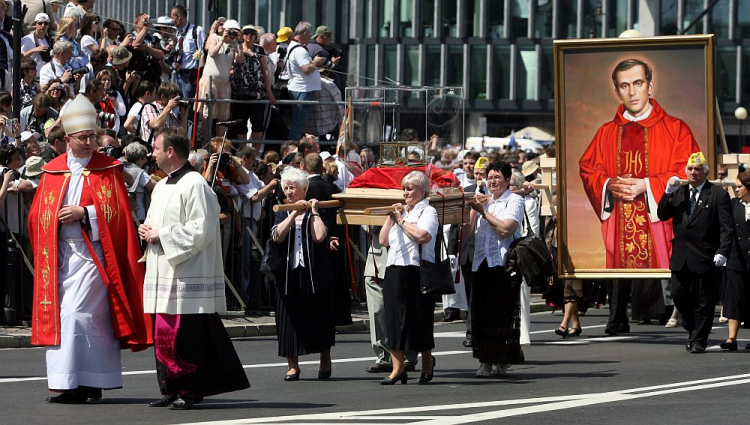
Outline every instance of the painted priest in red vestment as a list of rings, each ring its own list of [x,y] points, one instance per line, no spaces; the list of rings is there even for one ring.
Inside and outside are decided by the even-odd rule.
[[[606,250],[606,267],[612,269],[639,269],[668,268],[671,251],[672,227],[670,223],[660,221],[657,215],[657,205],[671,176],[684,178],[686,159],[699,148],[688,125],[680,119],[669,116],[651,96],[653,88],[652,71],[648,64],[638,59],[627,59],[618,64],[612,74],[616,94],[622,102],[613,120],[601,126],[580,160],[580,175],[588,198],[602,224],[602,233]]]
[[[143,314],[142,292],[145,268],[138,262],[140,251],[126,189],[122,179],[122,163],[97,151],[96,112],[90,100],[80,95],[67,108],[61,119],[66,134],[67,152],[44,165],[43,174],[29,213],[29,230],[35,265],[32,328],[32,344],[46,346],[48,389],[62,394],[46,399],[52,403],[79,404],[100,400],[103,389],[122,388],[121,347],[135,351],[142,350],[152,343],[152,326],[150,317]]]

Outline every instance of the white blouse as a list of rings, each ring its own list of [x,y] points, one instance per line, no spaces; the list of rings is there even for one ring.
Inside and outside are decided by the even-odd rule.
[[[507,258],[508,250],[514,240],[521,237],[521,225],[523,221],[525,204],[522,197],[507,190],[497,199],[491,199],[485,206],[485,213],[493,215],[501,220],[514,219],[519,225],[512,237],[501,237],[490,225],[485,218],[479,217],[476,225],[474,260],[472,267],[473,272],[477,271],[482,262],[486,259],[489,267],[504,266]]]
[[[419,245],[406,235],[400,226],[394,225],[390,230],[388,237],[389,245],[386,267],[394,265],[399,266],[420,266]],[[438,218],[437,211],[429,205],[429,199],[424,199],[415,205],[413,209],[407,211],[403,218],[405,222],[415,224],[420,229],[428,232],[432,237],[430,241],[422,245],[422,253],[425,261],[434,262],[435,260],[434,248],[436,235],[438,230]]]

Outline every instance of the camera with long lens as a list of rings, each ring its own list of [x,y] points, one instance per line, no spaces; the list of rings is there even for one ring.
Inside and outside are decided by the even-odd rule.
[[[342,50],[335,48],[330,48],[328,51],[331,57],[342,57],[343,55],[343,54]]]
[[[121,158],[123,155],[123,148],[122,148],[118,146],[107,146],[101,148],[101,152],[111,157],[116,158]]]
[[[117,95],[117,94],[116,90],[112,88],[108,88],[107,90],[106,88],[106,95],[109,97],[116,97]]]
[[[71,69],[71,73],[74,75],[81,75],[88,74],[90,71],[88,67],[87,66],[83,66],[78,68],[73,68]]]
[[[286,56],[287,52],[287,48],[285,47],[278,47],[277,52],[279,55],[279,60],[284,60]]]
[[[104,111],[101,111],[97,112],[97,118],[98,118],[100,122],[104,122],[113,121],[115,120],[115,114]]]

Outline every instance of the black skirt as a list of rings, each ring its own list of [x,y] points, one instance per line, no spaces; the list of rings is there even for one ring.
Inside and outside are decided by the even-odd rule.
[[[303,355],[328,351],[335,343],[335,330],[333,292],[330,285],[316,285],[313,293],[309,270],[305,267],[290,269],[287,285],[282,282],[277,282],[276,313],[276,326],[278,341],[278,356],[283,357],[294,357]]]
[[[434,323],[434,306],[435,300],[433,296],[422,294],[420,286],[420,270],[418,266],[390,266],[386,268],[383,289],[383,294],[386,323],[387,347],[393,349],[421,352],[435,348],[433,333]]]
[[[750,282],[746,272],[726,269],[726,274],[727,278],[725,291],[723,299],[723,316],[729,319],[739,320],[748,319],[748,304],[750,293]]]
[[[195,398],[208,396],[245,389],[250,387],[246,374],[223,324],[218,314],[182,314],[174,343],[176,355],[179,359],[180,363],[190,365],[191,372],[184,373],[179,377],[170,376],[166,366],[156,359],[157,373],[161,394],[168,395],[179,393],[183,396]]]
[[[503,266],[489,268],[486,259],[479,267],[473,278],[471,300],[473,356],[483,363],[505,365],[518,364],[520,349],[520,306],[519,302],[520,286],[511,286],[510,279]]]

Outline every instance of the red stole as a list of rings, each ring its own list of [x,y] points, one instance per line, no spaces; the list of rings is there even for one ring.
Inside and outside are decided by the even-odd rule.
[[[637,196],[633,202],[621,201],[616,201],[616,228],[619,235],[618,252],[615,258],[615,268],[653,268],[653,240],[650,229],[646,193]],[[641,179],[649,176],[648,139],[648,129],[636,123],[630,123],[620,127],[618,141],[617,175]]]
[[[95,152],[87,167],[82,172],[84,182],[80,202],[82,206],[93,205],[96,210],[99,233],[104,255],[104,264],[100,262],[94,251],[87,231],[81,231],[90,253],[108,290],[114,336],[121,341],[121,345],[135,351],[142,350],[153,343],[151,318],[143,313],[142,295],[145,270],[143,265],[137,262],[140,252],[134,224],[130,216],[129,201],[121,174],[123,165],[105,155]],[[44,166],[44,172],[29,213],[29,233],[34,254],[34,296],[32,330],[32,345],[60,345],[60,309],[57,270],[58,266],[57,237],[59,226],[59,213],[69,182],[71,174],[67,166],[67,154],[63,154]]]

